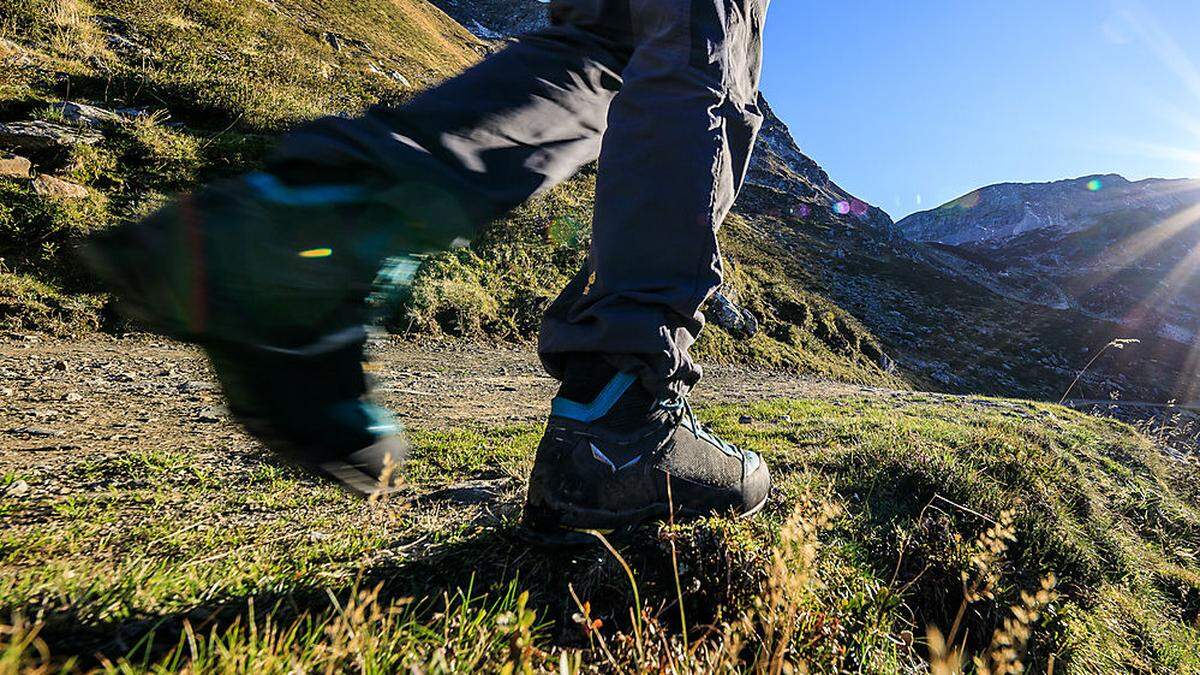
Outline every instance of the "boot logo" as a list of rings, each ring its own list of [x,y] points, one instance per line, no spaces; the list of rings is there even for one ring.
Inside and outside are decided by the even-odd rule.
[[[612,460],[593,443],[591,443],[590,447],[593,458],[597,461],[609,467],[614,474],[629,468],[637,464],[641,459],[640,455],[635,457],[628,462],[618,467]]]

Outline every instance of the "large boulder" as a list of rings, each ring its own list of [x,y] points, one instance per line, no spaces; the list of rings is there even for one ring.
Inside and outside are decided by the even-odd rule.
[[[20,121],[0,125],[0,147],[32,154],[44,153],[69,149],[78,145],[92,145],[98,143],[103,139],[103,135],[96,131],[43,121]]]
[[[25,179],[29,178],[32,164],[29,160],[23,157],[9,153],[0,152],[0,178],[10,178]]]

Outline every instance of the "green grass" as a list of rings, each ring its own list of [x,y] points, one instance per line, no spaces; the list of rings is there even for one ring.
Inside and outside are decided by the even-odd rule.
[[[257,165],[280,132],[305,120],[329,114],[354,114],[379,101],[399,101],[477,61],[480,42],[438,10],[422,0],[368,0],[351,3],[142,0],[12,0],[0,16],[0,122],[34,119],[62,122],[59,101],[79,99],[108,108],[136,108],[147,112],[136,120],[106,125],[102,143],[32,157],[36,170],[88,186],[91,195],[83,201],[64,201],[37,195],[27,181],[0,181],[0,319],[7,328],[37,329],[61,334],[96,328],[102,321],[101,304],[84,297],[72,303],[65,298],[96,292],[93,282],[80,275],[71,252],[80,235],[146,214],[170,194]]]
[[[86,293],[69,293],[57,286],[29,275],[9,272],[0,267],[0,330],[8,332],[35,331],[45,331],[60,335],[68,335],[84,330],[97,330],[100,324],[100,315],[106,301],[103,297]]]
[[[278,130],[300,119],[358,110],[379,99],[399,99],[466,67],[478,58],[476,39],[429,4],[412,0],[370,0],[324,3],[301,0],[266,4],[243,0],[224,1],[134,0],[13,0],[0,21],[0,34],[20,51],[5,91],[5,107],[15,108],[33,98],[50,101],[67,95],[68,82],[72,95],[135,104],[157,103],[178,115],[213,124],[237,122],[244,128]],[[115,33],[134,46],[122,47],[108,38]],[[335,47],[329,34],[355,40]]]
[[[540,432],[532,426],[416,432],[416,459],[406,470],[413,500],[367,505],[274,465],[166,450],[134,452],[117,460],[80,459],[64,471],[73,494],[21,500],[0,537],[0,609],[43,641],[52,663],[82,668],[106,664],[131,671],[201,669],[262,670],[418,667],[434,670],[498,669],[509,662],[556,670],[562,658],[614,671],[613,663],[668,664],[696,672],[734,662],[739,670],[774,653],[815,670],[916,671],[924,664],[926,627],[949,628],[963,600],[963,576],[976,577],[974,541],[1004,512],[1011,512],[1015,541],[989,564],[997,579],[989,597],[969,604],[962,632],[969,655],[983,653],[1014,604],[1053,573],[1060,597],[1034,620],[1026,664],[1043,671],[1053,656],[1058,672],[1196,672],[1200,667],[1200,515],[1196,467],[1167,460],[1127,426],[1048,405],[899,393],[887,398],[788,400],[707,409],[702,415],[718,431],[765,456],[776,472],[778,493],[764,516],[748,523],[716,519],[660,531],[650,527],[618,550],[634,572],[644,612],[640,642],[629,617],[634,595],[618,563],[609,554],[559,555],[526,548],[512,534],[521,501],[516,486],[480,506],[421,497],[465,478],[524,479]],[[39,651],[8,634],[10,662],[39,663]],[[589,634],[579,623],[572,588],[602,626]],[[683,648],[675,578],[677,568],[693,653]]]

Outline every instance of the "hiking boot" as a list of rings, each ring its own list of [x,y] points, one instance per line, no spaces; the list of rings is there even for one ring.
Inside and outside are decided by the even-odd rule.
[[[569,363],[563,389],[553,403],[552,412],[532,470],[521,535],[535,543],[561,546],[584,545],[596,542],[588,529],[620,537],[649,520],[688,519],[723,512],[749,518],[767,503],[771,482],[768,468],[758,455],[726,443],[698,423],[684,397],[654,398],[631,373],[613,372],[609,366],[577,360]],[[597,382],[596,373],[608,379],[598,390],[586,381]]]
[[[375,495],[393,488],[387,477],[408,453],[400,428],[387,412],[370,402],[362,368],[366,301],[385,253],[433,248],[447,233],[395,226],[404,216],[362,188],[342,186],[289,187],[268,174],[252,174],[215,184],[176,199],[145,220],[113,228],[90,237],[79,253],[85,263],[116,294],[121,312],[160,333],[201,345],[209,354],[235,417],[270,448],[313,472],[335,479],[356,494]]]

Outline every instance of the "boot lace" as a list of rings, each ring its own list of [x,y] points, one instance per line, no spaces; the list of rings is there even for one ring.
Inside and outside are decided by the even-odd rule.
[[[748,453],[737,446],[726,441],[713,433],[705,426],[699,423],[689,400],[683,395],[673,401],[663,401],[661,404],[663,408],[675,414],[680,414],[680,422],[700,440],[704,440],[719,449],[728,456],[740,459],[744,462],[748,460]]]

